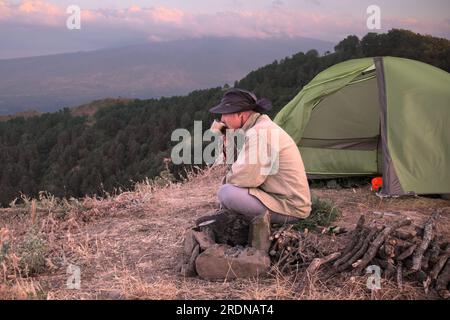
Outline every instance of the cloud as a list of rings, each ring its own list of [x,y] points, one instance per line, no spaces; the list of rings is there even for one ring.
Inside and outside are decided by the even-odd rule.
[[[44,1],[36,0],[27,0],[29,1],[24,1],[18,5],[18,8],[19,12],[38,14],[46,13],[46,14],[50,15],[54,15],[59,13],[59,8],[52,4],[43,2]]]
[[[12,10],[11,9],[6,2],[7,1],[0,0],[0,21],[10,19],[12,14]]]
[[[128,9],[130,13],[134,13],[143,11],[142,10],[141,7],[140,7],[136,5],[133,5]]]
[[[213,13],[192,13],[165,6],[144,7],[135,5],[125,9],[110,9],[82,10],[81,17],[83,31],[109,28],[115,30],[145,33],[150,41],[162,41],[186,38],[210,36],[227,36],[263,38],[270,37],[289,37],[304,36],[329,40],[339,40],[349,34],[363,35],[370,31],[366,29],[366,22],[364,16],[356,18],[348,14],[324,13],[320,10],[312,11],[288,8],[282,0],[273,0],[270,9],[245,10],[241,8]],[[16,24],[43,25],[65,28],[67,16],[65,8],[40,0],[26,0],[14,5],[9,4],[3,0],[0,0],[0,22],[5,21]],[[449,37],[448,26],[448,21],[421,21],[414,17],[391,17],[382,21],[383,28],[394,27],[408,28],[414,31]],[[304,0],[311,3],[320,4],[319,0]]]
[[[151,18],[155,22],[170,23],[179,24],[183,21],[184,13],[180,10],[176,9],[172,9],[160,6],[151,9],[149,12]]]
[[[62,22],[66,19],[62,8],[50,3],[40,0],[28,0],[22,1],[18,4],[9,4],[8,2],[0,0],[0,20],[26,24],[49,25],[56,25]]]

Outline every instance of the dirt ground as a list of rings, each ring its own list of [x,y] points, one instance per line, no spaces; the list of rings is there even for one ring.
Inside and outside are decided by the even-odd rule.
[[[175,184],[162,188],[156,188],[143,184],[137,187],[135,192],[128,192],[101,200],[87,198],[83,201],[81,209],[71,208],[63,218],[59,218],[51,206],[39,208],[36,218],[30,215],[26,208],[0,209],[0,228],[7,229],[11,247],[25,237],[34,221],[46,237],[45,270],[34,277],[25,277],[4,266],[0,279],[0,298],[7,299],[233,299],[413,299],[436,298],[432,295],[425,296],[422,289],[408,283],[401,293],[393,282],[382,280],[382,289],[372,292],[366,288],[367,276],[355,277],[341,275],[330,278],[323,278],[320,273],[310,284],[308,289],[301,293],[294,291],[295,279],[279,275],[256,279],[213,282],[205,281],[198,278],[183,278],[175,270],[181,256],[184,233],[198,217],[215,211],[218,206],[216,194],[223,173],[223,169],[214,169],[203,173],[182,184]],[[319,198],[332,200],[342,213],[335,224],[352,229],[359,216],[363,214],[374,219],[393,219],[401,215],[408,215],[416,225],[422,224],[437,208],[444,208],[438,224],[438,232],[450,241],[450,201],[436,198],[420,197],[381,199],[371,192],[369,186],[349,189],[311,189]],[[68,268],[70,264],[80,268],[80,289],[67,289]],[[333,241],[344,242],[345,235],[336,237]]]

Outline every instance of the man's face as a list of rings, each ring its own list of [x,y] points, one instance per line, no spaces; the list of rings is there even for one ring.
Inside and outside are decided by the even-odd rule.
[[[241,113],[232,113],[228,114],[222,114],[221,119],[222,122],[225,123],[228,128],[233,129],[237,129],[241,128],[243,124],[242,122]]]

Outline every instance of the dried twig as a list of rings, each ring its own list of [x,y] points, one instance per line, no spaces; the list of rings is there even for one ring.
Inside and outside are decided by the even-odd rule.
[[[305,272],[297,287],[297,291],[301,292],[302,291],[303,291],[311,277],[318,271],[321,266],[334,260],[340,256],[340,253],[334,253],[329,255],[322,258],[315,258],[308,267]]]

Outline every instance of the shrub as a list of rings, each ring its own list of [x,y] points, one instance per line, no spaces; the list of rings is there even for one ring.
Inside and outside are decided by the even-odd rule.
[[[19,268],[23,271],[26,276],[34,275],[40,273],[44,271],[46,266],[45,259],[46,252],[47,250],[45,241],[42,236],[38,231],[33,228],[27,233],[22,241],[18,244],[17,249],[17,254],[20,259]]]
[[[302,220],[296,224],[295,224],[294,228],[298,230],[303,230],[306,228],[309,230],[314,230],[318,226],[330,226],[337,218],[340,214],[339,209],[335,206],[331,200],[320,200],[317,196],[312,195],[312,208],[310,216],[307,218]]]

